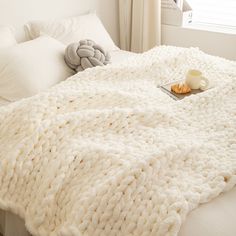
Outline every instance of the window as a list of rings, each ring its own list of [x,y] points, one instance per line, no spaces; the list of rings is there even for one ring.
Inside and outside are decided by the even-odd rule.
[[[236,0],[187,0],[187,1],[191,6],[193,10],[193,21],[197,23],[201,23],[215,25],[233,28],[234,29],[236,29]]]

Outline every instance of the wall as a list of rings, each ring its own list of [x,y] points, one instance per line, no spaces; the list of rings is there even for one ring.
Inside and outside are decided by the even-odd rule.
[[[0,0],[0,25],[12,25],[18,29],[16,33],[18,41],[24,40],[23,33],[23,29],[22,25],[30,20],[44,20],[74,16],[86,13],[95,10],[101,19],[114,40],[117,44],[119,43],[118,30],[118,0]]]
[[[104,24],[106,28],[112,37],[115,43],[119,46],[119,25],[118,4],[118,0],[96,0],[96,5],[97,13],[100,17]]]
[[[166,25],[162,25],[162,44],[178,46],[185,47],[199,47],[203,51],[210,54],[223,57],[232,60],[236,60],[236,34],[229,34],[216,32],[212,32],[203,30],[186,28],[172,26]]]
[[[30,20],[35,20],[39,19],[44,20],[56,18],[60,18],[73,16],[89,12],[95,10],[103,22],[106,28],[111,35],[116,44],[119,45],[118,5],[118,0],[0,0],[0,24],[7,24],[15,26],[17,30],[16,34],[19,41],[23,41],[23,30],[22,25]],[[162,44],[186,47],[192,46],[197,47],[209,54],[220,56],[230,59],[236,60],[236,35],[211,32],[201,30],[182,28],[173,26],[163,25],[162,30]]]

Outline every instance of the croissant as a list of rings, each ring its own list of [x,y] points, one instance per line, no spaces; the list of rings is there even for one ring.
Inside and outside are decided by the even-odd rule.
[[[191,89],[188,85],[184,84],[176,84],[171,86],[171,91],[173,91],[178,94],[185,94],[190,92],[191,90]]]

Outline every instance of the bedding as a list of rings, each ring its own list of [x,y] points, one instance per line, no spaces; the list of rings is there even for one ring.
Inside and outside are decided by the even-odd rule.
[[[88,14],[70,18],[60,20],[42,21],[32,21],[25,25],[26,36],[31,39],[33,39],[45,34],[57,39],[63,43],[67,45],[78,42],[85,39],[89,39],[94,41],[108,51],[117,50],[118,48],[114,43],[109,34],[106,30],[101,21],[95,13]]]
[[[47,36],[43,36],[36,39],[13,46],[1,51],[0,58],[0,97],[1,97],[10,101],[15,101],[25,97],[31,96],[52,86],[67,78],[73,74],[72,70],[68,68],[64,60],[64,53],[65,47],[63,44],[56,40]]]
[[[80,73],[46,92],[0,108],[0,157],[2,170],[0,174],[0,205],[2,209],[8,209],[24,218],[29,231],[35,235],[119,235],[176,235],[188,213],[200,204],[208,202],[222,193],[232,189],[236,182],[236,145],[235,141],[236,129],[236,70],[235,63],[215,57],[209,56],[196,49],[186,49],[162,46],[142,55],[135,56],[123,63],[90,69]],[[189,68],[200,69],[215,84],[214,88],[197,95],[176,102],[156,87],[160,84],[180,79]]]
[[[29,234],[26,229],[24,221],[21,219],[16,215],[9,212],[3,211],[0,210],[0,235],[9,236],[16,236],[14,235],[21,236],[29,236]],[[112,55],[112,64],[119,63],[130,57],[135,55],[136,54],[131,52],[120,50],[116,50],[109,53]],[[12,103],[0,97],[0,106],[3,106]]]
[[[115,51],[111,51],[110,53],[112,60],[112,64],[120,63],[126,59],[136,55],[136,53],[128,52],[129,51],[117,50],[113,50]],[[0,98],[0,106],[6,105],[11,103],[7,100],[1,97]]]
[[[17,43],[12,31],[12,29],[6,26],[0,26],[0,51],[3,48],[11,46],[16,44]]]
[[[115,51],[110,51],[111,59],[112,62],[110,63],[114,64],[119,63],[127,59],[132,57],[133,56],[137,55],[137,54],[132,52],[121,50],[113,50]]]
[[[226,193],[222,194],[215,199],[205,204],[201,205],[190,213],[181,227],[180,231],[177,236],[223,236],[235,236],[236,234],[235,217],[236,219],[236,187],[235,187]],[[0,210],[0,229],[0,233],[5,236],[30,236],[25,227],[24,221],[15,215],[9,212],[4,212]],[[2,223],[2,229],[6,229],[1,231],[1,221]],[[2,222],[1,220],[2,215]]]

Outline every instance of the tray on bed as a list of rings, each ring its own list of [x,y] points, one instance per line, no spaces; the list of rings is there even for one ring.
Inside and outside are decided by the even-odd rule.
[[[171,97],[175,100],[180,100],[186,97],[191,96],[191,95],[200,93],[205,92],[199,89],[196,89],[192,90],[188,93],[184,94],[178,94],[171,90],[171,86],[178,83],[182,83],[185,81],[183,80],[180,80],[172,82],[162,85],[159,86],[160,89]]]

